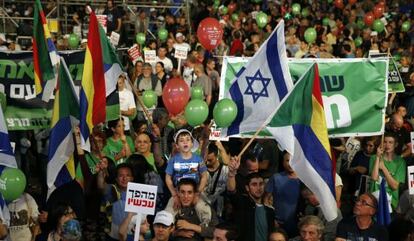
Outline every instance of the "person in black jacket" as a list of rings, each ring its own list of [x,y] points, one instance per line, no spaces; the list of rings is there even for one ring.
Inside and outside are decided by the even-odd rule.
[[[235,157],[230,160],[229,167],[229,172],[227,184],[227,188],[233,208],[233,214],[234,222],[239,229],[239,237],[236,241],[249,241],[253,240],[258,241],[266,241],[269,233],[271,232],[274,227],[274,220],[273,209],[264,205],[263,201],[264,193],[264,179],[260,174],[256,172],[248,174],[246,178],[247,180],[245,187],[248,194],[241,194],[236,191],[236,183],[235,176],[240,165],[240,161]]]

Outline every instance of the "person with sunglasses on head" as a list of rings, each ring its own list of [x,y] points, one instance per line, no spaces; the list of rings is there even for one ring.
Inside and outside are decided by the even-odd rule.
[[[386,227],[382,225],[375,223],[373,218],[376,213],[378,204],[376,198],[370,193],[365,193],[360,195],[356,201],[353,210],[354,216],[349,219],[344,219],[340,221],[337,227],[336,236],[336,241],[355,240],[388,241],[388,233]]]

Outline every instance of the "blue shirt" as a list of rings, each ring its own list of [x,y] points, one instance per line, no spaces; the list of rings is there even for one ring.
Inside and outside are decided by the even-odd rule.
[[[189,178],[194,179],[199,184],[201,174],[207,171],[207,167],[204,164],[202,158],[198,155],[192,152],[192,157],[189,159],[184,159],[180,153],[173,156],[168,162],[166,170],[166,174],[170,175],[172,177],[174,185],[177,185],[178,181],[182,178]]]
[[[266,186],[265,191],[273,194],[273,205],[275,209],[275,218],[278,222],[282,224],[283,228],[290,234],[294,233],[297,225],[297,221],[296,211],[298,202],[300,195],[300,180],[297,178],[289,178],[286,172],[281,172],[273,175],[269,180]]]

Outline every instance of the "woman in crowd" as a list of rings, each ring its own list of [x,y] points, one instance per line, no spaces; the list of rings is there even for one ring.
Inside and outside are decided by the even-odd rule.
[[[135,150],[132,138],[129,136],[125,135],[124,130],[124,123],[122,119],[113,120],[108,122],[108,126],[111,137],[107,138],[107,142],[103,150],[104,154],[114,160],[115,164],[117,165],[125,161],[126,158],[132,154]]]
[[[64,203],[60,203],[55,209],[53,209],[48,217],[47,223],[51,230],[48,236],[48,241],[58,241],[62,240],[62,235],[63,227],[64,223],[68,221],[68,220],[75,219],[76,215],[72,208],[68,204]]]
[[[391,203],[392,209],[396,209],[398,204],[399,198],[399,190],[400,184],[405,183],[406,173],[406,164],[404,159],[400,156],[395,153],[395,148],[397,147],[398,143],[397,137],[391,133],[384,133],[384,140],[382,145],[377,148],[377,154],[371,157],[370,162],[370,174],[372,179],[371,186],[371,193],[379,192],[379,186],[384,178],[386,183],[386,188],[387,194],[391,196]]]

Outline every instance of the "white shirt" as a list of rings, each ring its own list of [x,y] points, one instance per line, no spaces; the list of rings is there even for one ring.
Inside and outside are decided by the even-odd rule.
[[[157,55],[156,60],[156,62],[154,64],[154,69],[157,62],[162,62],[164,65],[164,69],[166,73],[170,73],[171,72],[173,68],[173,64],[171,60],[168,57],[164,57],[164,59],[160,59]]]
[[[124,89],[124,90],[120,91],[119,90],[120,111],[127,111],[130,109],[136,109],[136,106],[134,98],[132,91],[129,90],[125,88]],[[123,117],[125,128],[126,131],[130,129],[130,121],[128,116],[123,116]]]

